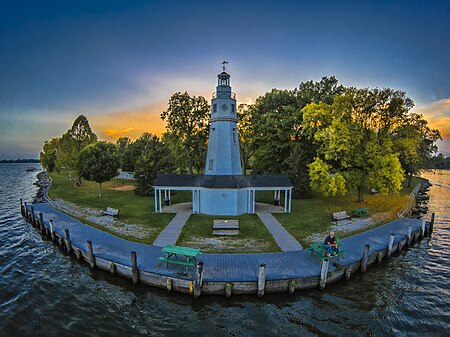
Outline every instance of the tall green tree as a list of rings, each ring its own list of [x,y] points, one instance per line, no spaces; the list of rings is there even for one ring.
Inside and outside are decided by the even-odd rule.
[[[126,137],[120,137],[116,142],[117,151],[120,159],[120,168],[125,171],[128,171],[129,166],[132,166],[127,162],[125,161],[129,158],[126,158],[126,156],[127,150],[130,145],[132,142],[130,138]]]
[[[182,144],[188,168],[188,172],[192,175],[194,167],[202,169],[204,166],[205,154],[207,150],[207,142],[209,130],[209,118],[210,106],[204,97],[198,96],[190,96],[187,92],[183,93],[177,92],[169,99],[167,110],[161,114],[162,120],[166,121],[166,126],[167,132],[177,139]]]
[[[161,173],[170,173],[174,171],[174,161],[169,150],[168,146],[161,142],[159,138],[151,134],[145,134],[145,137],[140,139],[141,141],[142,149],[135,165],[135,171],[134,175],[136,188],[134,192],[138,195],[142,195],[147,196],[153,194],[153,185],[157,175]]]
[[[67,169],[71,172],[75,170],[78,174],[77,182],[81,182],[81,176],[78,170],[77,171],[80,152],[84,147],[97,141],[97,136],[92,130],[87,119],[84,115],[80,115],[75,120],[72,126],[61,138],[58,144],[58,153],[56,163],[57,167]]]
[[[398,126],[403,124],[409,111],[413,106],[412,100],[403,92],[390,89],[360,89],[350,88],[344,95],[336,97],[332,105],[311,103],[303,109],[304,119],[303,127],[307,133],[319,147],[316,158],[309,166],[312,187],[326,195],[344,194],[351,188],[358,188],[358,201],[362,203],[364,190],[369,187],[376,188],[382,193],[396,192],[401,189],[404,172],[393,144],[392,136]]]
[[[250,160],[252,159],[253,153],[254,148],[252,146],[253,134],[252,121],[251,106],[247,104],[240,104],[237,109],[238,123],[238,132],[241,156],[241,161],[242,165],[243,175],[246,175],[247,170],[250,164]]]
[[[99,197],[102,197],[102,183],[110,180],[118,175],[118,171],[120,164],[120,159],[115,145],[111,143],[102,141],[85,146],[80,152],[78,164],[78,171],[82,177],[88,180],[97,182],[99,185]]]
[[[43,150],[40,153],[40,162],[45,169],[49,172],[53,172],[56,167],[57,170],[56,163],[58,152],[58,144],[60,140],[59,138],[54,138],[49,141],[45,141],[43,146]]]

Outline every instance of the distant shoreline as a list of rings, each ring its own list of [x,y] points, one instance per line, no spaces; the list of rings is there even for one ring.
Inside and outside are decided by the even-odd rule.
[[[5,160],[0,160],[0,164],[7,163],[40,163],[39,159],[23,159],[7,160],[3,159]]]

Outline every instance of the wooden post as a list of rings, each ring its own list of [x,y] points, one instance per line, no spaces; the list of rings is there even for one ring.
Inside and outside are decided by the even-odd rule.
[[[422,220],[420,232],[420,237],[422,238],[424,237],[426,233],[425,234],[426,223],[426,219],[424,218],[422,218]]]
[[[382,260],[382,252],[378,252],[380,253],[377,253],[377,257],[376,260],[378,264],[381,264]]]
[[[28,221],[28,211],[27,202],[24,202],[24,216]]]
[[[432,213],[431,218],[431,220],[429,224],[428,233],[428,237],[431,237],[432,234],[434,229],[435,217],[435,213]]]
[[[131,254],[131,260],[132,278],[132,282],[133,284],[137,284],[139,280],[139,272],[137,266],[137,255],[135,251],[132,251]]]
[[[36,223],[34,211],[34,207],[32,205],[31,207],[31,223],[33,227],[36,227]]]
[[[71,241],[70,238],[70,234],[69,229],[64,229],[65,239],[65,245],[68,253],[70,253],[72,249]]]
[[[257,285],[257,295],[258,297],[262,297],[264,296],[265,284],[266,270],[266,266],[265,264],[261,264],[259,268],[258,282]]]
[[[397,252],[400,253],[403,247],[403,244],[401,240],[398,242]]]
[[[114,262],[110,262],[109,266],[110,268],[110,274],[112,275],[116,275],[117,271],[117,268],[115,263]]]
[[[387,250],[386,257],[387,258],[389,259],[391,257],[395,236],[394,234],[390,234]]]
[[[73,249],[73,251],[78,261],[80,261],[82,257],[82,254],[80,249]]]
[[[39,227],[42,235],[45,235],[45,227],[43,217],[43,213],[41,212],[40,211],[38,215],[39,217]]]
[[[232,294],[232,284],[231,282],[227,282],[225,285],[225,296],[226,298],[230,298]]]
[[[172,291],[173,287],[173,283],[171,278],[167,278],[166,281],[166,289],[169,294]]]
[[[87,244],[88,256],[90,268],[93,269],[95,268],[95,257],[93,251],[92,241],[88,240],[87,239]]]
[[[320,279],[319,284],[319,288],[320,290],[324,290],[325,289],[328,271],[329,265],[329,261],[328,259],[324,259],[322,262],[321,267]]]
[[[203,262],[198,262],[197,264],[195,280],[194,279],[193,290],[193,294],[194,298],[196,298],[200,297],[201,294],[202,282]]]
[[[21,215],[24,216],[24,214],[23,201],[21,197],[20,202],[20,207]]]
[[[288,290],[289,294],[293,294],[295,292],[296,286],[296,281],[294,280],[290,280],[288,284]]]
[[[50,235],[53,242],[55,239],[55,234],[53,224],[53,220],[51,219],[49,220],[50,224]]]
[[[407,239],[407,244],[406,242],[407,247],[410,247],[412,242],[412,225],[410,225],[408,226]]]
[[[368,245],[366,244],[364,248],[362,257],[361,262],[361,272],[365,272],[367,268],[368,259],[369,255],[370,245]]]
[[[348,266],[345,270],[345,280],[348,280],[346,281],[350,280],[352,271],[353,270],[349,267]]]

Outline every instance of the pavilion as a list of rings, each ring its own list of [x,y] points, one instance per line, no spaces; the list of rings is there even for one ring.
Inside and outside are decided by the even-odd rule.
[[[231,91],[230,76],[225,70],[225,61],[222,72],[218,76],[218,84],[216,90],[212,97],[211,106],[210,129],[205,171],[205,175],[183,174],[159,174],[154,182],[155,212],[162,212],[163,204],[170,205],[171,201],[171,191],[182,190],[192,191],[192,212],[215,215],[238,215],[246,213],[255,213],[256,197],[256,191],[274,191],[274,203],[279,205],[282,191],[284,195],[284,212],[290,212],[292,205],[292,192],[293,186],[289,178],[285,175],[243,175],[242,172],[238,134],[237,130],[236,95]]]

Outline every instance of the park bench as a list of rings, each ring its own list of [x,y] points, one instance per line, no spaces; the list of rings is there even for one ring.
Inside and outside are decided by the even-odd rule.
[[[102,211],[102,215],[106,215],[111,216],[115,218],[118,218],[119,216],[119,210],[114,208],[108,207],[107,206],[106,210]]]
[[[370,213],[368,208],[356,208],[358,209],[354,209],[351,213],[353,216],[360,217],[365,217],[370,215],[372,213]]]
[[[161,250],[165,253],[165,257],[158,257],[159,260],[165,263],[166,269],[168,266],[168,264],[175,264],[182,265],[186,267],[186,273],[188,272],[188,268],[195,266],[195,262],[197,255],[201,254],[200,250],[187,247],[178,246],[172,245],[167,245]]]
[[[345,251],[341,250],[342,246],[340,242],[339,238],[336,237],[336,241],[338,245],[338,251],[335,255],[327,256],[327,250],[324,243],[314,243],[309,246],[308,246],[307,250],[311,251],[311,255],[316,255],[322,260],[326,259],[330,259],[339,257],[340,260],[345,253]]]
[[[348,215],[346,211],[339,211],[341,212],[337,212],[333,213],[332,218],[337,222],[341,220],[348,219],[352,218]]]
[[[212,235],[227,236],[231,236],[238,235],[240,230],[239,220],[214,220],[213,223],[213,228]]]

